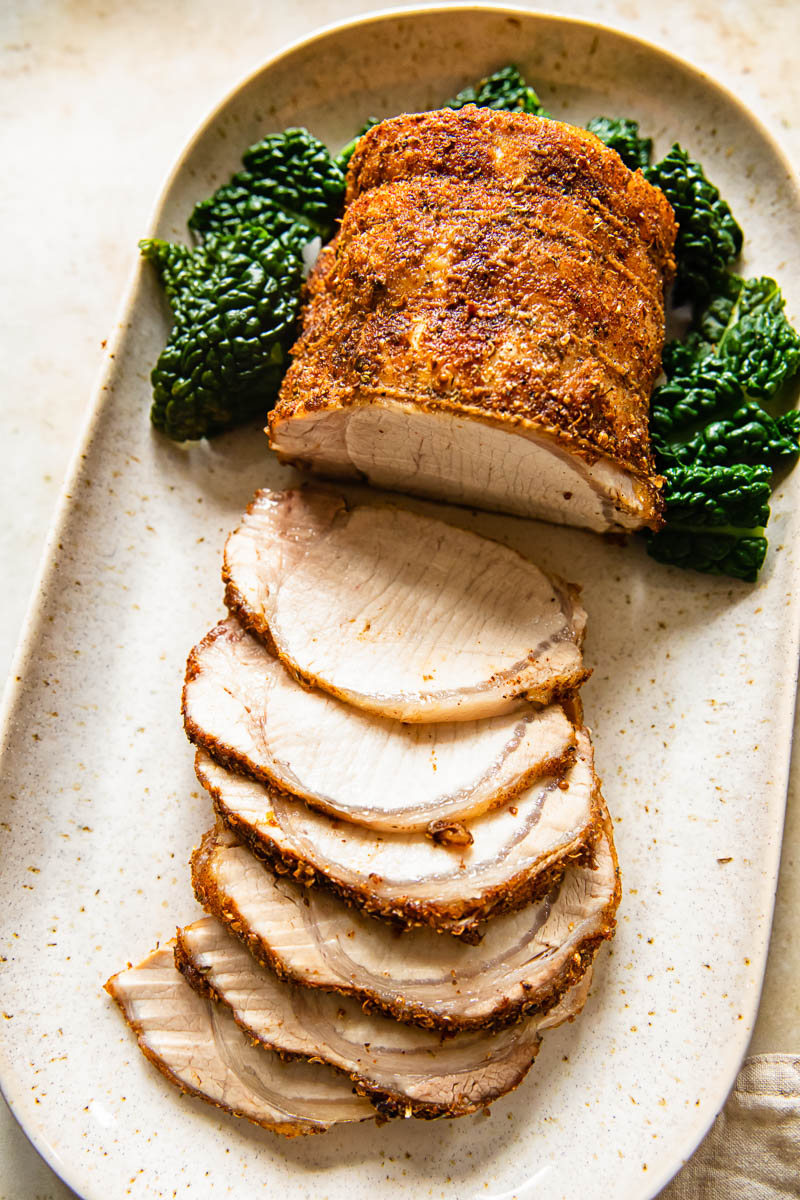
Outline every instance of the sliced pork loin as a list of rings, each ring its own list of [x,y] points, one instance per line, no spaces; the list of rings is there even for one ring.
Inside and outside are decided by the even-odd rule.
[[[281,982],[273,972],[261,967],[221,922],[209,917],[178,932],[175,961],[194,989],[229,1006],[236,1022],[246,1034],[273,1051],[326,1063],[350,1075],[360,1095],[367,1096],[383,1116],[428,1117],[468,1115],[515,1088],[529,1069],[541,1043],[537,1017],[496,1033],[461,1033],[444,1039],[438,1032],[400,1024],[384,1016],[364,1012],[356,1000]],[[565,1002],[563,1014],[571,1016],[579,1012],[584,993],[580,990],[576,1002]]]
[[[471,107],[401,116],[383,122],[361,138],[349,170],[346,206],[339,234],[317,261],[293,361],[269,420],[271,444],[281,459],[331,477],[367,480],[376,486],[601,530],[659,526],[662,505],[648,431],[649,396],[659,372],[664,333],[664,294],[674,274],[675,217],[665,197],[590,133],[552,120]]]
[[[215,1003],[192,988],[174,966],[174,940],[154,951],[140,964],[116,974],[105,985],[136,1035],[142,1052],[167,1078],[181,1089],[225,1110],[285,1136],[322,1132],[337,1124],[362,1121],[375,1116],[374,1108],[354,1092],[352,1082],[328,1067],[304,1062],[289,1063],[255,1045],[236,1023],[229,1008]]]
[[[229,830],[208,837],[193,859],[193,882],[198,900],[239,938],[259,962],[296,984],[350,996],[360,1005],[411,1024],[443,1031],[501,1028],[531,1014],[548,1012],[586,971],[599,945],[613,933],[619,894],[616,859],[609,826],[595,849],[596,866],[569,867],[561,882],[543,902],[491,920],[480,943],[473,946],[423,928],[403,932],[343,906],[337,898],[318,889],[305,889],[293,880],[269,874]]]
[[[301,681],[336,695],[348,703],[386,717],[415,722],[470,720],[511,712],[529,700],[543,705],[577,687],[587,676],[580,649],[586,618],[572,587],[550,578],[526,558],[497,542],[393,506],[359,505],[349,509],[342,497],[331,492],[313,490],[257,493],[239,527],[227,539],[223,569],[228,607],[249,630],[266,642]]]
[[[474,816],[509,801],[542,775],[562,775],[575,756],[575,730],[560,705],[526,709],[477,722],[409,724],[375,716],[350,706],[320,690],[303,688],[257,640],[230,617],[211,631],[189,656],[183,702],[184,722],[189,737],[224,765],[299,797],[314,808],[373,829],[411,831],[429,828]]]
[[[518,908],[547,893],[571,861],[589,861],[602,824],[601,800],[588,733],[578,731],[578,757],[564,778],[539,780],[508,805],[476,818],[469,826],[455,822],[442,832],[443,845],[418,833],[380,833],[323,815],[265,785],[230,772],[200,750],[195,760],[198,779],[212,795],[219,818],[277,873],[292,874],[304,883],[324,886],[363,911],[408,928],[423,925],[473,941],[481,937],[480,921]]]

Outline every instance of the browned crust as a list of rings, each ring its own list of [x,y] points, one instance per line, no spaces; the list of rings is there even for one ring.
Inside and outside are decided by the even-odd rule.
[[[235,902],[221,894],[208,867],[208,860],[215,847],[216,829],[211,829],[204,836],[191,858],[193,888],[198,901],[206,911],[218,918],[247,948],[260,965],[271,970],[281,979],[307,988],[324,990],[352,997],[361,1002],[365,1011],[379,1013],[403,1023],[444,1032],[495,1031],[517,1023],[534,1014],[544,1014],[557,1005],[568,991],[582,978],[603,942],[612,938],[615,927],[615,914],[620,898],[619,871],[614,850],[617,887],[606,909],[606,916],[601,928],[579,946],[547,988],[525,989],[526,994],[517,1001],[505,1000],[499,1003],[491,1014],[485,1017],[455,1019],[437,1014],[424,1006],[402,999],[387,1002],[368,988],[349,986],[330,987],[287,969],[283,961],[262,938],[252,931]]]
[[[379,123],[360,139],[349,165],[345,205],[349,205],[364,192],[392,180],[424,177],[467,180],[521,178],[541,182],[557,191],[609,206],[617,217],[637,230],[669,284],[674,274],[675,217],[666,197],[638,172],[630,172],[616,152],[612,151],[593,134],[570,124],[525,114],[468,106],[460,110],[444,109],[415,114],[402,114]],[[499,134],[504,138],[509,157],[498,166],[494,159],[492,138]]]
[[[348,810],[344,812],[320,798],[290,791],[283,780],[274,775],[270,770],[201,728],[188,713],[187,689],[201,672],[200,658],[202,651],[228,632],[225,623],[220,621],[193,649],[188,657],[182,696],[182,712],[185,732],[191,742],[205,750],[216,762],[233,772],[266,784],[279,795],[305,803],[309,808],[366,828],[389,829],[388,825],[377,825]],[[497,791],[484,806],[459,817],[459,822],[494,810],[513,800],[529,787],[535,778],[547,776],[561,778],[575,761],[576,747],[574,742],[560,754],[553,755],[535,764],[503,789]],[[442,818],[448,825],[452,823],[449,818]],[[397,825],[397,829],[402,830],[405,826]]]
[[[449,1106],[421,1100],[376,1085],[356,1071],[347,1070],[330,1061],[322,1052],[312,1055],[283,1051],[230,1010],[238,1026],[254,1041],[287,1060],[302,1060],[324,1063],[353,1082],[355,1092],[369,1101],[384,1119],[412,1116],[421,1119],[453,1118],[468,1115],[515,1089],[527,1073],[535,1058],[542,1039],[537,1037],[529,1062],[519,1070],[511,1086],[485,1093],[474,1103]],[[178,928],[174,954],[175,964],[188,983],[201,995],[216,1002],[226,1004],[224,998],[196,967],[182,939],[182,931]]]
[[[354,1086],[356,1093],[367,1099],[384,1119],[412,1116],[418,1119],[456,1118],[469,1115],[517,1089],[532,1066],[541,1044],[540,1037],[531,1049],[530,1058],[524,1066],[519,1069],[516,1078],[509,1086],[483,1095],[479,1101],[471,1104],[463,1103],[459,1106],[448,1107],[418,1100],[374,1088],[365,1081],[354,1078]]]
[[[115,986],[116,974],[104,984],[104,988],[116,1003],[122,1013],[124,1019],[135,1035],[141,1052],[158,1071],[183,1094],[189,1094],[220,1110],[238,1118],[242,1118],[283,1137],[290,1138],[327,1132],[328,1126],[322,1125],[317,1126],[300,1121],[277,1124],[264,1120],[260,1120],[247,1113],[228,1106],[213,1099],[200,1089],[187,1084],[176,1076],[165,1062],[149,1048],[145,1040],[145,1034],[140,1023],[129,1018],[125,1010],[124,1002],[117,994]]]
[[[599,786],[596,775],[589,820],[570,843],[542,857],[534,867],[520,872],[505,883],[489,888],[478,897],[442,904],[434,900],[422,901],[400,896],[395,898],[381,897],[364,885],[333,879],[293,852],[272,842],[267,836],[231,811],[204,773],[196,758],[195,767],[198,780],[211,796],[218,816],[274,874],[291,876],[304,886],[318,886],[336,895],[347,904],[375,917],[406,929],[425,925],[474,945],[482,939],[481,924],[492,917],[516,910],[545,896],[561,878],[568,865],[587,865],[593,862],[594,848],[602,828],[602,812]]]

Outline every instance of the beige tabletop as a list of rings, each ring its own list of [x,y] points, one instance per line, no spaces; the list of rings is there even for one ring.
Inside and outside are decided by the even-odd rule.
[[[0,667],[3,676],[9,670],[51,517],[100,365],[102,341],[112,326],[136,247],[165,174],[183,144],[213,104],[246,73],[289,42],[323,24],[392,5],[370,0],[225,0],[15,0],[0,6],[0,128],[6,177],[0,195],[0,226],[3,232],[3,322],[0,332],[1,421],[5,468],[2,474]],[[795,0],[719,0],[712,6],[700,0],[552,0],[543,6],[516,0],[518,6],[584,16],[637,34],[685,58],[732,88],[775,134],[795,163],[800,157],[800,136],[795,123],[800,91],[796,54],[800,41],[800,4]],[[795,939],[791,913],[800,911],[800,763],[793,767],[777,908],[764,992],[750,1051],[800,1051],[800,940]],[[0,1100],[0,1200],[59,1200],[73,1195],[35,1154]]]

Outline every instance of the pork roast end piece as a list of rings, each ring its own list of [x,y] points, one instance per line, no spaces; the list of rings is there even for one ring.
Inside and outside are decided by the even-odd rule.
[[[531,116],[467,107],[392,118],[363,136],[351,163],[345,212],[339,233],[315,265],[294,358],[269,421],[270,443],[281,459],[330,477],[366,480],[376,486],[603,531],[659,527],[662,522],[661,478],[655,474],[648,425],[650,395],[659,373],[664,336],[664,297],[674,275],[675,216],[665,197],[591,134],[568,125]]]

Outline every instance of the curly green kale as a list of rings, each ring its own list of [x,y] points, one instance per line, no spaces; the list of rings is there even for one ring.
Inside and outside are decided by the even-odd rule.
[[[711,574],[727,576],[749,582],[755,582],[765,559],[768,546],[767,539],[759,534],[740,535],[735,533],[699,531],[667,528],[658,533],[649,535],[648,552],[653,558],[664,564]]]
[[[800,412],[792,410],[775,417],[757,401],[775,397],[800,367],[800,338],[785,319],[783,298],[774,280],[766,278],[745,279],[726,273],[686,340],[666,346],[663,359],[668,382],[655,390],[651,411],[651,432],[657,467],[665,475],[666,529],[648,538],[648,552],[659,561],[753,581],[765,557],[768,542],[759,528],[767,522],[772,467],[800,453]]]
[[[518,69],[511,64],[481,80],[475,85],[464,89],[442,107],[458,110],[468,104],[500,110],[525,112],[542,117],[550,117],[549,112],[543,107],[535,90],[526,83]]]
[[[698,321],[698,332],[719,361],[736,374],[743,388],[749,395],[764,398],[773,397],[800,368],[800,335],[788,322],[785,315],[785,301],[775,280],[767,277],[745,279],[729,274],[724,290],[709,305]]]
[[[704,302],[712,294],[720,290],[728,266],[740,253],[743,241],[742,231],[715,185],[708,180],[701,167],[676,143],[662,160],[644,170],[647,179],[663,191],[673,208],[679,227],[676,244],[677,273],[676,294],[678,298]]]
[[[646,168],[650,162],[653,142],[651,138],[644,138],[639,135],[639,125],[637,121],[621,118],[611,118],[600,116],[589,121],[586,128],[619,154],[626,166],[633,170]]]
[[[757,403],[748,401],[735,410],[729,418],[710,422],[687,440],[673,443],[663,440],[654,432],[652,440],[661,467],[675,465],[731,466],[737,464],[766,465],[795,457],[800,451],[800,412],[795,410],[785,414],[776,420]]]
[[[720,414],[738,408],[744,397],[744,392],[736,374],[723,362],[713,357],[690,358],[680,362],[680,369],[667,382],[656,389],[651,402],[651,430],[663,439],[701,420],[707,421]]]
[[[764,277],[746,280],[731,274],[696,321],[696,328],[683,343],[673,343],[665,349],[664,362],[669,381],[655,390],[651,410],[651,426],[658,467],[676,464],[719,465],[769,463],[798,454],[797,416],[791,413],[775,418],[755,401],[774,397],[800,367],[800,337],[785,318],[783,297],[774,280]]]
[[[689,527],[726,526],[740,528],[752,528],[764,526],[768,522],[772,472],[767,466],[736,464],[732,466],[697,466],[668,468],[664,473],[666,483],[664,491],[667,524],[683,525]]]
[[[296,241],[275,239],[267,229],[245,224],[231,233],[210,233],[201,247],[192,249],[151,238],[140,243],[142,255],[156,267],[167,294],[175,321],[171,336],[150,376],[153,386],[152,423],[169,437],[181,441],[210,436],[266,410],[276,393],[286,366],[288,350],[294,338],[302,276],[302,260],[296,252]]]
[[[762,531],[769,518],[768,502],[771,489],[771,470],[762,466],[735,465],[720,467],[676,467],[665,470],[666,527],[660,532],[648,535],[648,553],[659,562],[702,572],[729,576],[751,582],[755,580],[766,555],[767,543]]]
[[[201,236],[213,231],[231,230],[242,224],[257,224],[276,236],[287,234],[308,241],[318,236],[327,241],[342,210],[344,195],[344,170],[331,156],[324,145],[304,129],[292,128],[283,133],[270,135],[246,151],[242,160],[244,169],[237,173],[210,198],[197,204],[189,221],[189,227]]]

